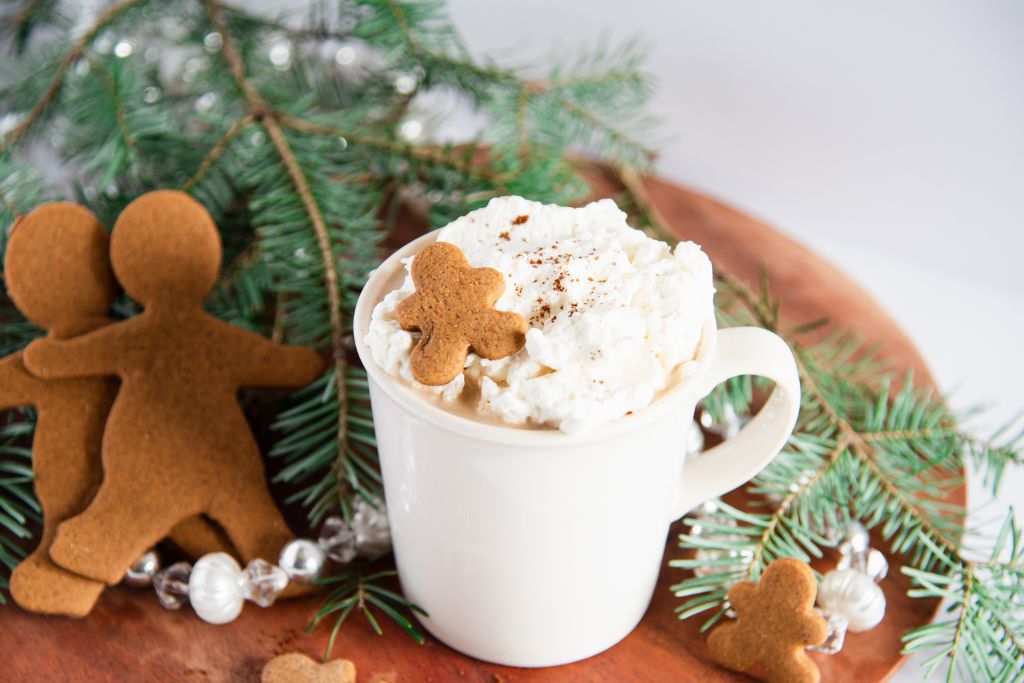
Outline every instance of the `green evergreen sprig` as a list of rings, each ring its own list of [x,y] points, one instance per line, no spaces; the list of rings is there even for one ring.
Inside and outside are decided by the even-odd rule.
[[[190,192],[215,215],[225,248],[223,275],[207,305],[217,316],[281,340],[328,349],[333,366],[275,417],[277,440],[270,455],[283,463],[277,479],[297,486],[292,501],[303,504],[313,525],[334,511],[349,517],[354,496],[381,496],[381,483],[364,373],[350,363],[352,310],[368,271],[377,265],[398,201],[414,200],[434,227],[504,194],[568,204],[585,196],[588,187],[566,156],[571,150],[625,163],[651,159],[642,115],[651,80],[640,71],[640,50],[601,44],[543,74],[474,58],[465,48],[439,1],[365,0],[321,3],[304,20],[268,18],[216,0],[119,0],[100,8],[92,22],[80,29],[41,9],[51,2],[10,2],[12,58],[3,67],[0,157],[0,218],[5,228],[39,202],[64,194],[86,204],[109,226],[126,203],[150,189],[173,187]],[[418,98],[431,91],[458,94],[490,122],[480,137],[456,145],[405,135],[402,125],[419,117]],[[334,617],[336,630],[350,611],[358,608],[379,629],[370,607],[407,628],[410,605],[382,591],[378,575],[359,567],[342,571],[315,622]],[[26,462],[12,465],[10,487],[0,483],[0,509],[19,512],[0,519],[0,560],[13,567],[30,515],[17,506],[28,489]],[[24,321],[4,292],[0,299],[0,347],[9,354],[39,333]],[[65,166],[69,187],[48,189],[31,165],[32,145],[48,145]],[[340,48],[359,50],[360,60],[346,70],[334,62]],[[115,313],[132,316],[137,307],[122,299]]]
[[[854,519],[877,531],[903,565],[899,569],[913,580],[910,597],[943,599],[951,616],[904,634],[905,652],[933,652],[925,666],[927,676],[946,664],[948,681],[957,673],[966,680],[1010,682],[1024,680],[1024,543],[1011,510],[989,556],[983,562],[972,559],[985,539],[967,526],[963,507],[946,501],[964,484],[961,473],[970,461],[995,495],[1006,468],[1024,463],[1024,430],[1013,422],[985,441],[968,434],[942,398],[915,387],[912,372],[896,387],[892,373],[874,350],[847,334],[832,334],[817,342],[804,343],[805,332],[822,327],[819,321],[792,329],[782,328],[779,302],[771,298],[765,279],[759,292],[730,274],[718,273],[718,311],[723,325],[757,325],[783,335],[794,349],[802,387],[801,410],[795,430],[783,452],[746,487],[756,503],[746,510],[716,500],[709,513],[683,520],[690,531],[679,536],[679,546],[688,556],[668,563],[681,570],[702,570],[671,587],[682,602],[677,609],[680,620],[704,615],[703,631],[712,628],[728,611],[727,589],[738,581],[756,580],[769,563],[778,557],[819,558],[841,540],[835,532]],[[732,407],[737,414],[748,413],[753,395],[750,378],[721,386],[706,404]],[[630,194],[639,220],[668,241],[674,241],[640,191]],[[629,174],[623,176],[627,190],[635,187]]]
[[[41,509],[32,490],[31,450],[24,446],[24,439],[33,432],[35,420],[32,411],[11,411],[4,419],[0,429],[0,565],[6,570],[0,573],[0,604],[6,603],[3,593],[8,587],[8,575],[25,556],[24,541],[33,537],[34,528],[41,523]]]

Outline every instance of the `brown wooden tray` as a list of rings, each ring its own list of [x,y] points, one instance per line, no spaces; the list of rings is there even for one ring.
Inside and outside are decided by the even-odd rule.
[[[221,627],[203,623],[188,609],[169,613],[159,605],[152,591],[117,587],[107,590],[91,616],[81,621],[28,614],[11,605],[0,609],[0,681],[257,681],[263,664],[275,654],[297,650],[319,658],[329,637],[325,627],[308,636],[304,631],[316,604],[311,598],[297,599],[263,610],[249,604],[237,621]],[[378,638],[358,615],[343,627],[333,654],[354,660],[363,681],[373,672],[401,682],[536,683],[559,681],[635,683],[750,680],[709,663],[699,618],[679,623],[673,611],[679,601],[669,590],[685,573],[664,566],[651,607],[637,629],[620,644],[584,662],[548,669],[518,669],[487,664],[463,657],[430,637],[424,646],[417,645],[394,624],[383,620],[384,636]],[[789,320],[804,322],[828,315],[837,325],[882,343],[882,354],[898,368],[914,367],[921,382],[930,382],[926,367],[906,335],[863,290],[825,260],[763,223],[704,196],[653,178],[643,181],[654,205],[676,235],[701,243],[714,262],[753,283],[763,263]],[[882,584],[889,604],[883,624],[867,633],[849,635],[844,650],[837,656],[814,655],[826,681],[870,683],[887,679],[900,664],[900,635],[908,629],[931,621],[938,604],[906,597],[908,580],[895,570]],[[666,560],[682,555],[676,546],[679,524],[672,527],[666,549]],[[607,178],[594,177],[598,194],[613,187]],[[415,225],[402,225],[401,233],[412,235]],[[963,505],[965,495],[960,490],[954,500]]]

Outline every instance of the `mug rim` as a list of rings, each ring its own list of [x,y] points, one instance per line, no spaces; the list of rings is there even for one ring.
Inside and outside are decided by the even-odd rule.
[[[442,429],[481,441],[516,446],[554,447],[576,445],[604,440],[641,429],[670,413],[687,399],[698,400],[703,397],[694,395],[699,380],[705,375],[716,345],[717,325],[714,314],[703,323],[700,341],[693,359],[698,365],[697,371],[677,382],[659,395],[649,404],[633,414],[621,416],[595,428],[569,434],[555,428],[529,428],[478,421],[447,411],[417,393],[414,388],[386,372],[376,363],[364,340],[373,309],[386,293],[371,294],[401,266],[401,259],[408,257],[424,244],[437,240],[436,231],[425,234],[409,242],[394,252],[371,272],[358,297],[353,317],[353,336],[357,353],[370,380],[407,414]],[[693,419],[691,414],[679,419]]]

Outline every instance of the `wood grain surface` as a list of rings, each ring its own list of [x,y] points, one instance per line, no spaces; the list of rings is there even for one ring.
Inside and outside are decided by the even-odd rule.
[[[174,613],[162,609],[150,589],[109,588],[91,615],[85,620],[37,616],[8,605],[0,609],[0,681],[257,681],[263,664],[274,655],[294,650],[321,657],[329,634],[325,627],[309,635],[304,631],[316,604],[312,598],[295,599],[263,610],[249,603],[238,620],[222,627],[202,623],[187,607]],[[675,543],[680,527],[677,522],[669,533],[664,567],[651,606],[638,628],[616,647],[583,662],[549,669],[518,669],[487,664],[463,657],[431,638],[420,647],[389,621],[383,620],[384,637],[377,637],[357,615],[343,628],[334,649],[335,656],[353,659],[363,681],[378,672],[388,681],[415,682],[516,683],[581,682],[650,683],[654,682],[745,681],[749,678],[724,671],[708,661],[704,637],[699,634],[700,618],[679,623],[673,611],[678,602],[668,587],[685,576],[684,571],[667,567],[667,560],[682,556]],[[643,181],[655,206],[675,234],[702,244],[714,262],[754,282],[762,263],[783,306],[783,316],[797,324],[823,317],[882,345],[882,354],[898,368],[915,367],[920,382],[930,383],[928,372],[912,343],[876,302],[837,268],[765,224],[709,198],[654,178]],[[886,680],[900,663],[900,635],[908,629],[929,622],[937,606],[934,602],[906,598],[908,580],[895,570],[881,583],[889,604],[884,622],[872,631],[848,636],[844,650],[837,656],[814,655],[826,682],[845,681],[867,683]],[[606,179],[594,178],[598,195],[613,189]],[[413,235],[418,226],[403,224],[396,239]],[[835,558],[827,558],[820,566],[828,568]],[[963,504],[962,491],[955,502]]]

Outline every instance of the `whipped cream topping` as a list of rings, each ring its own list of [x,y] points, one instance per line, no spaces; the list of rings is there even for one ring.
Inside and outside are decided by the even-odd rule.
[[[713,314],[712,264],[698,245],[685,241],[673,248],[628,226],[626,214],[607,198],[580,208],[545,205],[518,197],[501,197],[438,230],[436,239],[460,246],[472,267],[493,267],[504,275],[506,287],[495,308],[520,313],[529,323],[525,346],[512,356],[490,362],[470,353],[463,373],[441,387],[423,387],[412,378],[409,355],[419,335],[402,330],[395,315],[398,303],[416,290],[408,271],[412,258],[404,260],[407,275],[402,286],[386,295],[375,307],[365,340],[376,363],[385,371],[448,402],[458,400],[471,382],[479,388],[472,393],[479,414],[513,424],[531,423],[572,433],[595,427],[648,406],[662,389],[692,372],[703,325]]]

